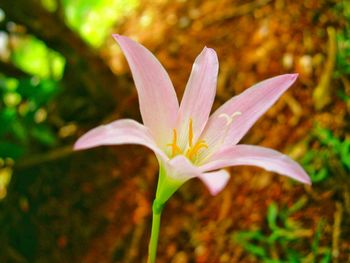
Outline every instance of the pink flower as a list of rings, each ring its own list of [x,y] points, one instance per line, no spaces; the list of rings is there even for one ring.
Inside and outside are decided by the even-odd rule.
[[[150,148],[156,155],[160,164],[160,174],[157,193],[157,199],[161,205],[186,181],[195,177],[201,179],[213,195],[221,191],[227,183],[229,178],[229,173],[221,168],[230,166],[247,165],[257,166],[290,177],[303,183],[310,184],[310,179],[300,165],[285,155],[274,150],[258,146],[237,144],[261,115],[265,113],[276,101],[296,80],[298,74],[287,74],[268,79],[257,84],[229,100],[209,117],[215,96],[218,71],[218,60],[215,50],[205,47],[196,59],[180,106],[170,78],[160,63],[151,52],[141,45],[124,36],[114,35],[126,57],[131,69],[138,93],[143,125],[131,119],[122,119],[93,129],[81,137],[75,144],[75,150],[85,149],[102,145],[139,144]]]

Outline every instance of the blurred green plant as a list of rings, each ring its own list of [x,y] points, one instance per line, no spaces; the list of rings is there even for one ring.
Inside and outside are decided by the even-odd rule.
[[[58,85],[56,81],[47,79],[40,79],[36,77],[19,79],[8,78],[4,76],[0,76],[0,168],[0,200],[6,197],[7,189],[11,179],[12,173],[12,167],[15,161],[23,156],[43,147],[48,148],[57,145],[58,141],[57,135],[47,121],[48,109],[48,103],[58,91]]]
[[[27,73],[29,77],[24,77],[12,78],[0,74],[0,180],[0,200],[6,196],[7,190],[12,174],[12,167],[15,161],[26,154],[30,154],[44,147],[47,148],[57,145],[58,139],[53,127],[47,122],[48,108],[49,102],[59,91],[58,81],[62,78],[65,65],[65,59],[58,53],[47,47],[45,43],[30,35],[12,37],[9,61],[17,67]]]
[[[344,28],[337,33],[337,46],[336,67],[335,76],[338,78],[345,75],[350,75],[350,1],[340,1],[336,6],[336,12],[344,17],[345,23]]]
[[[28,35],[16,39],[15,44],[15,48],[12,49],[11,54],[11,60],[15,65],[23,70],[28,73],[42,78],[47,78],[56,80],[60,80],[62,78],[65,64],[65,59],[58,53],[48,48],[45,43],[32,36]]]
[[[26,152],[30,145],[35,149],[36,144],[43,146],[50,147],[56,145],[57,141],[56,135],[46,121],[47,117],[47,104],[58,91],[57,81],[41,79],[35,77],[31,78],[17,79],[0,77],[0,131],[0,158],[11,158],[15,160],[22,156]]]
[[[98,0],[100,1],[92,0],[62,0],[62,4],[64,8],[64,13],[66,17],[68,25],[80,34],[84,40],[94,47],[98,47],[102,45],[107,35],[109,34],[112,27],[114,25],[124,17],[128,15],[138,6],[139,2],[138,0]],[[46,4],[49,8],[54,9],[53,5]],[[48,0],[44,1],[47,2],[51,2]]]
[[[324,263],[331,262],[331,251],[329,247],[320,247],[320,242],[324,221],[320,221],[314,233],[311,229],[304,229],[301,223],[293,219],[292,215],[304,207],[307,201],[306,197],[302,197],[289,208],[279,209],[276,203],[272,203],[269,205],[266,217],[266,228],[244,231],[234,234],[232,238],[234,242],[241,245],[247,252],[256,257],[262,262],[269,263],[300,263],[304,262],[313,263]],[[310,246],[310,254],[299,252],[300,248]]]
[[[338,77],[345,75],[350,75],[350,28],[347,28],[337,34],[337,36],[338,50],[336,58],[336,67],[335,76]]]
[[[313,139],[317,140],[321,147],[317,149],[311,149],[304,155],[300,161],[303,166],[309,175],[313,183],[321,182],[325,180],[331,176],[334,171],[333,171],[330,160],[337,160],[339,163],[341,168],[350,173],[350,140],[348,139],[341,140],[341,139],[333,135],[332,131],[318,126],[313,129],[312,135]]]

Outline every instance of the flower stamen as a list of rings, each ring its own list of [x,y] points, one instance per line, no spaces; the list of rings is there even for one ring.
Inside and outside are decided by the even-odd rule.
[[[188,147],[186,151],[185,150],[185,156],[192,161],[193,161],[196,155],[203,148],[208,148],[208,146],[205,141],[206,140],[200,140],[193,144],[194,133],[193,132],[193,122],[191,117],[189,121],[188,138]],[[173,136],[172,143],[166,145],[172,148],[171,158],[172,156],[172,158],[180,154],[183,154],[184,152],[178,145],[177,142],[177,133],[176,129],[173,129]]]
[[[189,123],[189,146],[192,147],[193,143],[193,123],[192,118],[190,118]]]
[[[190,118],[189,123],[189,129],[188,133],[189,147],[186,152],[186,155],[188,158],[189,159],[193,161],[193,160],[195,156],[199,151],[200,149],[205,148],[207,149],[208,147],[204,140],[199,140],[194,146],[193,143],[193,122],[192,118]]]
[[[201,140],[197,142],[194,146],[189,148],[186,153],[186,156],[191,160],[193,160],[194,156],[198,153],[200,149],[204,148],[208,149],[208,145],[206,144],[204,140]]]
[[[166,145],[172,147],[172,157],[176,157],[175,156],[182,153],[182,151],[178,145],[177,144],[177,133],[176,129],[173,129],[173,139],[171,144],[168,144]]]

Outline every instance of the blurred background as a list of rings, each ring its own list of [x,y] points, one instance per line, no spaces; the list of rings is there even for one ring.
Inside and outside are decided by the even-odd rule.
[[[258,81],[280,74],[298,72],[299,78],[289,91],[256,124],[243,140],[244,143],[261,145],[282,151],[301,163],[313,181],[313,187],[304,186],[281,176],[250,167],[236,167],[230,170],[232,175],[229,185],[217,197],[212,197],[202,183],[194,179],[184,185],[167,204],[163,214],[159,247],[159,262],[271,262],[275,263],[290,262],[350,262],[350,28],[350,2],[338,0],[211,0],[205,1],[160,0],[0,0],[0,262],[10,263],[41,262],[146,262],[148,240],[150,233],[150,209],[157,181],[157,162],[150,150],[137,146],[102,147],[81,152],[72,152],[72,143],[90,128],[120,118],[140,119],[137,96],[127,63],[111,34],[118,33],[133,38],[154,52],[170,74],[179,97],[181,97],[194,60],[205,45],[217,50],[220,63],[218,89],[214,108]]]

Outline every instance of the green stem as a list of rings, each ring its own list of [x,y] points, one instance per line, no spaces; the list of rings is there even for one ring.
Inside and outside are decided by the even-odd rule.
[[[166,171],[160,162],[160,167],[157,187],[155,200],[153,201],[152,210],[152,223],[151,236],[149,244],[149,254],[148,263],[155,263],[156,261],[157,247],[159,232],[161,216],[162,211],[164,206],[167,201],[178,188],[182,185],[183,181],[175,180],[168,176],[167,177]]]
[[[157,248],[158,240],[160,225],[161,213],[163,208],[163,204],[159,203],[157,199],[155,199],[153,203],[152,210],[153,213],[152,218],[152,223],[151,236],[149,244],[149,263],[155,263],[156,261]]]

